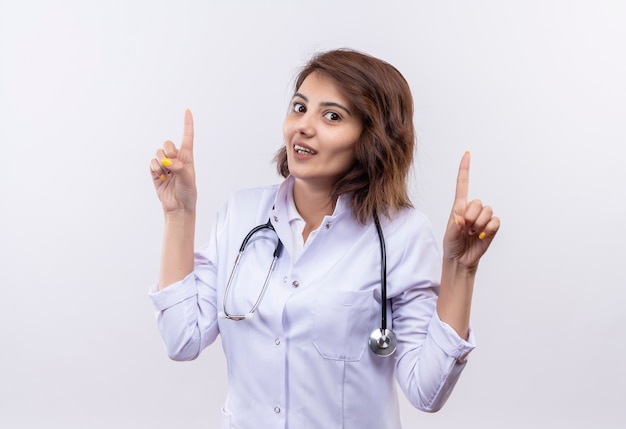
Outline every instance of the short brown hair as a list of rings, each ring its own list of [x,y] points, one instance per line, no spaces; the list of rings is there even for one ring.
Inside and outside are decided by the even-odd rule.
[[[378,212],[390,217],[391,211],[412,206],[407,191],[407,177],[412,164],[415,144],[415,134],[413,122],[413,100],[408,84],[399,71],[390,64],[366,54],[346,49],[339,49],[318,54],[313,57],[298,75],[294,86],[297,91],[307,76],[316,72],[333,79],[359,112],[363,120],[363,131],[355,147],[355,162],[349,171],[335,183],[332,192],[333,197],[352,192],[352,212],[359,223],[365,224]],[[275,156],[278,171],[284,178],[289,175],[286,150],[284,145]]]

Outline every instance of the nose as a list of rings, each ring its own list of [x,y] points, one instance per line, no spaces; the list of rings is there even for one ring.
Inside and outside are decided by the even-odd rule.
[[[313,135],[315,131],[314,123],[312,115],[307,112],[305,114],[299,115],[294,125],[295,125],[294,130],[299,134],[307,136]]]

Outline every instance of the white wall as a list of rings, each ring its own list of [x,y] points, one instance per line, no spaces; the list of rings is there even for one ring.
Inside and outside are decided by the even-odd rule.
[[[626,142],[626,5],[620,1],[319,1],[225,2],[195,1],[0,1],[0,411],[0,428],[214,428],[225,389],[224,363],[219,345],[206,351],[196,363],[169,362],[160,343],[146,290],[157,276],[162,218],[148,171],[149,159],[165,139],[179,139],[185,107],[192,108],[196,122],[196,153],[200,191],[198,241],[206,240],[214,211],[234,189],[278,181],[270,158],[281,143],[281,124],[296,69],[315,51],[348,46],[384,58],[401,69],[414,91],[420,147],[414,190],[415,202],[430,217],[440,237],[452,200],[457,164],[465,149],[473,151],[471,194],[494,206],[504,223],[498,238],[481,265],[472,320],[479,346],[448,405],[438,414],[427,415],[403,405],[404,428],[624,428],[626,387],[624,327],[626,210],[624,157]]]

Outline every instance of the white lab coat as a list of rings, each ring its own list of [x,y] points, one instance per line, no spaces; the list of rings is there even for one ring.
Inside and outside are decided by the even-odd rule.
[[[294,261],[291,256],[296,254],[290,221],[295,214],[291,192],[293,179],[289,178],[280,185],[237,192],[218,213],[209,242],[195,253],[195,271],[181,281],[159,292],[155,286],[150,294],[158,313],[158,325],[169,356],[176,360],[192,360],[220,334],[228,368],[228,396],[223,408],[222,428],[254,429],[399,429],[400,425],[395,380],[415,407],[427,411],[436,411],[445,403],[465,365],[465,358],[474,347],[472,337],[466,342],[438,318],[435,309],[441,271],[440,256],[428,219],[416,210],[407,208],[390,219],[382,217],[381,222],[387,249],[388,324],[398,339],[398,348],[393,356],[385,358],[374,355],[367,344],[370,333],[381,324],[380,289],[380,244],[373,221],[364,226],[355,221],[346,198],[340,196],[333,215],[326,217],[318,230],[310,235],[300,256]],[[266,222],[270,218],[277,234],[267,229],[256,234],[248,245],[227,301],[227,311],[231,314],[246,314],[258,297],[268,270],[278,234],[285,246],[274,270],[264,297],[251,320],[235,321],[217,318],[222,308],[225,285],[244,237],[255,226]]]

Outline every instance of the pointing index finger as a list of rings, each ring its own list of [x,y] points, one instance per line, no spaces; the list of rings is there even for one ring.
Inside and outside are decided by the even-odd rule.
[[[462,159],[460,164],[457,178],[455,198],[455,202],[466,203],[468,198],[469,178],[470,157],[470,153],[468,150],[464,155]]]
[[[186,148],[190,150],[193,150],[194,129],[193,124],[193,118],[190,109],[186,109],[184,119],[184,127],[181,145],[181,149]]]

